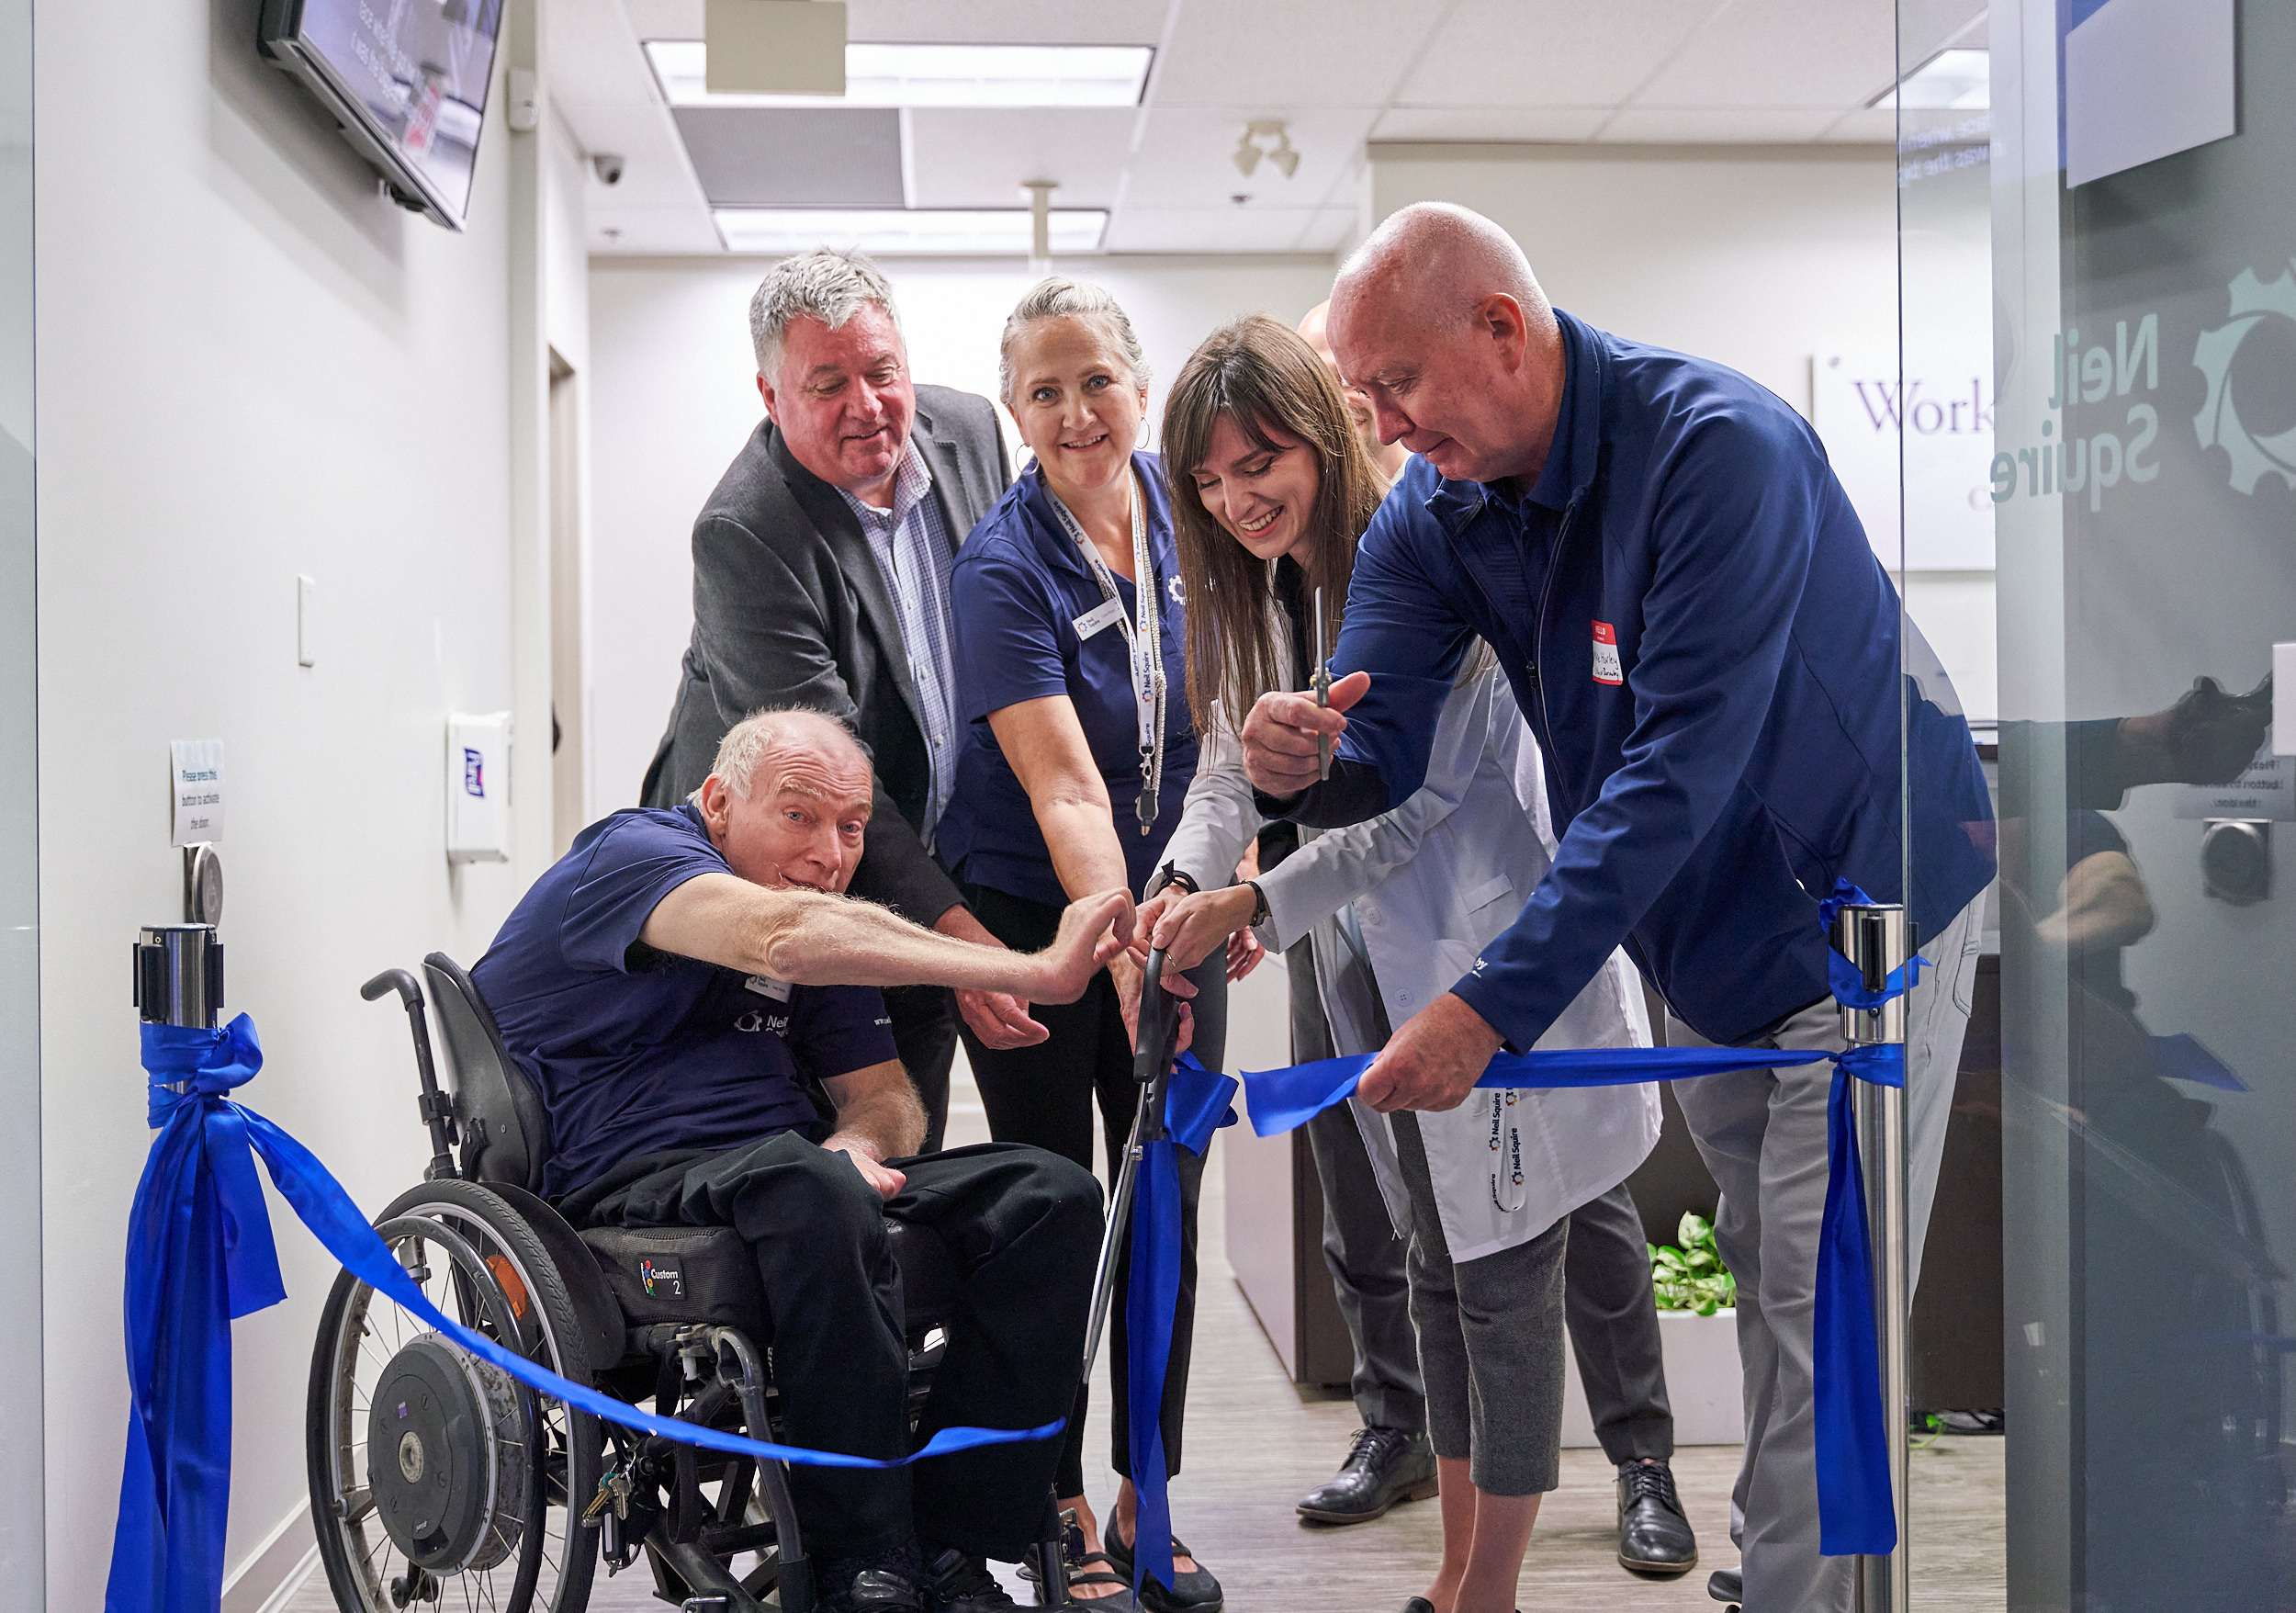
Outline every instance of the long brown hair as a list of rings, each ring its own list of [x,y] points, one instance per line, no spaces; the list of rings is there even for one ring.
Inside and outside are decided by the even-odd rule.
[[[1194,480],[1219,420],[1230,419],[1249,441],[1266,452],[1281,451],[1275,433],[1304,444],[1316,457],[1319,487],[1309,520],[1304,571],[1311,610],[1315,587],[1324,590],[1327,631],[1335,640],[1359,537],[1385,494],[1381,481],[1356,435],[1335,379],[1315,352],[1290,327],[1257,313],[1222,326],[1196,349],[1172,386],[1162,424],[1162,460],[1187,602],[1185,643],[1188,705],[1199,733],[1210,732],[1217,705],[1227,725],[1237,729],[1255,699],[1287,681],[1269,621],[1274,568],[1254,558],[1204,507]]]

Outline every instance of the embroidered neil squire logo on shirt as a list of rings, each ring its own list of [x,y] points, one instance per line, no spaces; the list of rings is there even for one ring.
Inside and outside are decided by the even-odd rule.
[[[1596,682],[1612,685],[1623,685],[1622,669],[1615,627],[1609,624],[1598,621],[1593,623],[1593,677]]]

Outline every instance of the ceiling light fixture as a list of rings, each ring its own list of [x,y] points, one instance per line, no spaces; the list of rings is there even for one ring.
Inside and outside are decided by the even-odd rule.
[[[1154,51],[1149,46],[1013,45],[850,43],[846,46],[846,94],[842,96],[712,94],[706,87],[707,50],[703,40],[654,39],[644,45],[662,94],[671,107],[1135,107],[1141,99]]]
[[[1232,161],[1247,178],[1253,175],[1264,156],[1289,179],[1296,171],[1300,157],[1289,142],[1287,123],[1281,120],[1255,120],[1247,124]],[[1273,141],[1272,146],[1263,149],[1262,141]]]
[[[1030,256],[1036,222],[1030,209],[719,209],[712,215],[727,250],[743,254],[786,254],[822,246],[852,247],[872,255],[974,255]],[[1109,216],[1106,209],[1051,209],[1045,220],[1050,251],[1068,256],[1097,251]]]
[[[1940,52],[1869,104],[1878,109],[1953,110],[1981,110],[1989,108],[1989,51],[1982,49],[1949,49]]]

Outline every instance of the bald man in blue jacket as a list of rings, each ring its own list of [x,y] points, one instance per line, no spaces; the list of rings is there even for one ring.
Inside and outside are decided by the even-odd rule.
[[[1478,637],[1494,650],[1543,749],[1559,854],[1515,922],[1447,993],[1400,1026],[1359,1092],[1379,1110],[1454,1108],[1500,1048],[1528,1049],[1620,945],[1667,1002],[1670,1043],[1790,1049],[1841,1046],[1817,905],[1844,877],[1881,901],[1904,901],[1931,970],[1908,1004],[1909,1192],[1915,1268],[1943,1142],[1978,943],[1978,900],[1993,872],[1991,809],[1972,740],[1942,672],[1910,625],[1811,428],[1775,395],[1724,367],[1612,336],[1550,307],[1518,245],[1494,224],[1463,209],[1424,203],[1390,218],[1350,259],[1334,292],[1329,333],[1344,374],[1368,397],[1381,434],[1416,456],[1361,539],[1328,711],[1298,694],[1264,697],[1243,732],[1247,765],[1266,812],[1322,828],[1362,821],[1406,799],[1422,784],[1440,704]],[[1676,1092],[1723,1197],[1716,1238],[1738,1280],[1749,1436],[1732,1511],[1750,1613],[1850,1607],[1851,1563],[1818,1555],[1810,1368],[1817,1240],[1827,1176],[1825,1066],[1702,1077]],[[1328,780],[1318,780],[1317,739],[1337,740]]]

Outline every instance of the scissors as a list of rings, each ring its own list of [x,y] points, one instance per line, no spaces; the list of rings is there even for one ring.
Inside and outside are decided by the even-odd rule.
[[[1325,615],[1323,588],[1313,589],[1312,610],[1314,621],[1314,670],[1311,682],[1318,708],[1328,708],[1332,679],[1328,669],[1329,651],[1327,619]],[[1317,739],[1318,780],[1328,780],[1331,760],[1331,740],[1329,735],[1319,735]]]

